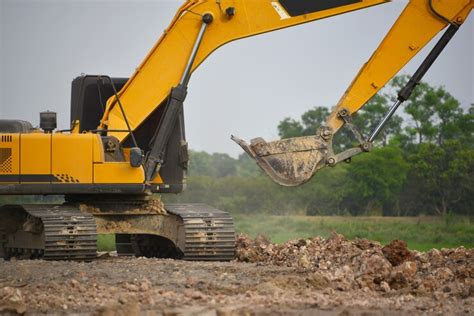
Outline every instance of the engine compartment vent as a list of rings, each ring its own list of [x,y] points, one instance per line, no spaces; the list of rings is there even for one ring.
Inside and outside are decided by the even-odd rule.
[[[0,148],[0,172],[3,173],[11,173],[12,171],[12,149],[10,148]],[[3,140],[3,136],[2,136],[2,142]]]
[[[13,138],[12,135],[2,135],[1,138],[1,142],[5,143],[6,142],[12,142]]]

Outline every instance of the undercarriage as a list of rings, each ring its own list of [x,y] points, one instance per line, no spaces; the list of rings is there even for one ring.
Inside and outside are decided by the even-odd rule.
[[[108,199],[89,203],[70,201],[60,205],[48,204],[8,205],[0,206],[0,257],[5,258],[57,260],[69,260],[90,261],[97,257],[97,234],[115,234],[117,254],[125,256],[138,256],[181,259],[196,261],[228,261],[234,258],[235,233],[232,217],[227,213],[203,204],[171,204],[163,205],[160,200],[153,199],[143,200],[120,200]]]

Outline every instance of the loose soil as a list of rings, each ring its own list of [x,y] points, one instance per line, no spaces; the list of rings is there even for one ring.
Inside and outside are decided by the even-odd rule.
[[[395,241],[383,248],[379,243],[363,239],[350,241],[337,234],[328,239],[316,238],[291,241],[280,245],[272,244],[262,236],[252,239],[242,235],[237,238],[236,261],[224,263],[190,262],[162,259],[134,258],[120,258],[110,254],[102,255],[98,260],[88,263],[79,262],[15,261],[0,261],[0,313],[36,314],[41,313],[72,313],[88,315],[260,315],[396,315],[419,314],[474,315],[474,250],[462,248],[434,250],[424,253],[409,251],[403,241]]]

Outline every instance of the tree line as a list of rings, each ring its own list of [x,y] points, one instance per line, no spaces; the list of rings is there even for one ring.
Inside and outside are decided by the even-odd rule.
[[[181,195],[163,197],[167,201],[204,202],[228,211],[238,213],[253,213],[327,215],[371,215],[400,216],[462,214],[471,216],[474,196],[474,104],[464,111],[459,102],[443,87],[435,87],[422,82],[399,111],[401,115],[394,116],[375,142],[376,148],[369,153],[354,157],[349,164],[342,164],[319,171],[308,183],[298,187],[282,187],[272,182],[245,153],[235,159],[226,154],[191,151],[187,191]],[[373,130],[396,98],[396,92],[408,80],[407,76],[398,76],[384,90],[373,98],[352,118],[355,124],[366,137]],[[315,134],[317,128],[323,125],[330,110],[326,107],[315,107],[302,114],[299,119],[285,118],[278,125],[279,137],[286,138]],[[343,127],[335,137],[334,144],[336,152],[356,145],[349,131]]]

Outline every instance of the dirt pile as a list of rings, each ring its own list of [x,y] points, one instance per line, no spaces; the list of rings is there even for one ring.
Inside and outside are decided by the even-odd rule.
[[[347,241],[342,235],[335,235],[328,239],[316,238],[288,242],[282,245],[276,245],[261,237],[254,240],[240,235],[237,240],[237,260],[230,262],[189,262],[180,260],[103,256],[92,262],[61,262],[37,260],[0,260],[0,314],[73,313],[87,315],[324,315],[332,316],[341,315],[474,315],[473,251],[461,248],[423,253],[409,251],[401,240],[384,247],[368,240]]]
[[[425,253],[408,250],[405,242],[396,240],[383,248],[380,243],[362,239],[357,239],[351,242],[341,235],[333,234],[329,239],[317,238],[294,240],[280,245],[271,243],[264,237],[260,236],[255,239],[251,239],[247,236],[243,235],[238,236],[237,241],[236,257],[239,262],[265,263],[314,271],[318,276],[316,281],[324,285],[328,284],[336,290],[343,291],[357,290],[372,291],[396,294],[427,295],[433,295],[439,299],[450,296],[454,296],[462,299],[474,296],[474,250],[461,247],[453,249],[432,250]]]

